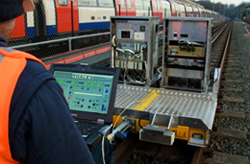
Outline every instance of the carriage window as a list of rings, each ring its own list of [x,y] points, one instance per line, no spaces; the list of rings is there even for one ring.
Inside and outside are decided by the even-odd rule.
[[[185,17],[186,16],[185,7],[182,5],[180,5],[181,11],[181,17]]]
[[[78,6],[83,7],[96,7],[97,5],[97,4],[96,0],[77,0],[78,4]]]
[[[165,2],[162,2],[162,8],[164,17],[171,17],[171,13],[170,4]]]
[[[150,8],[151,11],[150,1],[148,0],[144,0],[143,3],[143,8],[144,10],[148,10]]]
[[[157,8],[157,4],[156,0],[154,0],[154,9],[157,10],[159,10]]]
[[[120,0],[120,2],[121,8],[125,9],[125,0]]]
[[[143,1],[141,0],[136,0],[135,3],[135,5],[136,9],[143,10]]]
[[[193,11],[191,7],[188,7],[190,12],[190,17],[193,17]]]
[[[171,17],[171,8],[169,2],[167,5],[167,17]]]
[[[109,7],[107,8],[113,7],[113,1],[111,0],[99,0],[99,6],[102,7]]]
[[[131,4],[131,0],[127,0],[127,5],[128,9],[131,9],[132,8]]]
[[[63,6],[68,6],[68,0],[58,0],[58,5]]]
[[[158,6],[158,11],[160,11],[160,1],[157,2]]]

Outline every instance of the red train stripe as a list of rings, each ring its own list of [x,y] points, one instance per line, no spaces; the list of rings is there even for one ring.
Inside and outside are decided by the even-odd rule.
[[[67,58],[62,59],[51,62],[45,64],[47,67],[47,69],[50,69],[51,64],[56,64],[54,63],[61,64],[67,64],[71,63],[87,58],[92,57],[92,56],[100,54],[106,52],[110,50],[110,46],[105,46],[107,47],[103,47],[98,49],[83,53],[81,53],[77,55],[72,56]]]
[[[16,24],[14,29],[13,30],[13,31],[10,38],[16,38],[25,37],[25,25],[24,14],[22,15],[17,18],[16,17],[15,24]]]

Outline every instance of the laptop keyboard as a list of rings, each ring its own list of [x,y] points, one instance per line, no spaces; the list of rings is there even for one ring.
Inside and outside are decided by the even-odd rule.
[[[99,124],[92,122],[77,121],[76,123],[77,127],[84,138],[86,138],[87,137],[95,132],[99,131],[99,128],[100,130],[103,126],[103,124]]]

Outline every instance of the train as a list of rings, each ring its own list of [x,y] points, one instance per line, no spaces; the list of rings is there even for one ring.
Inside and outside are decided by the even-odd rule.
[[[243,21],[249,23],[250,23],[250,4],[249,4],[245,6],[246,16],[247,17],[243,18]]]
[[[10,39],[11,46],[15,45],[54,39],[63,37],[81,35],[98,32],[109,31],[110,25],[110,16],[156,16],[160,17],[160,21],[161,23],[164,17],[209,17],[214,18],[214,23],[219,23],[223,21],[223,18],[216,12],[205,9],[199,5],[189,1],[192,4],[187,4],[171,0],[33,0],[35,5],[35,10],[24,14],[20,16],[16,19],[16,25]]]

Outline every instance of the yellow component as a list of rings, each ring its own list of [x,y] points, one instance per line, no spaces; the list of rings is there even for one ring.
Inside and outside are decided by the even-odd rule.
[[[169,130],[174,131],[175,131],[175,138],[184,140],[188,140],[189,128],[190,127],[184,126],[179,126],[176,128],[174,127]]]
[[[193,57],[200,57],[200,58],[204,57],[204,48],[202,47],[195,47],[194,45],[195,51],[190,50],[189,52],[186,50],[180,50],[179,46],[170,46],[170,56],[178,56]],[[191,47],[190,48],[191,50]]]
[[[141,99],[139,103],[138,103],[133,107],[132,108],[132,109],[137,110],[143,111],[156,99],[159,95],[154,91],[152,91],[146,95],[143,99]]]
[[[207,135],[206,137],[206,132],[205,130],[197,129],[193,129],[191,128],[189,132],[189,136],[188,143],[196,145],[201,145],[205,146],[206,144],[206,139]],[[201,138],[197,138],[197,136],[202,136]]]
[[[114,124],[116,121],[118,117],[117,115],[113,115],[113,124],[116,128],[117,127],[121,124],[123,123],[122,117],[119,118],[115,126]],[[136,127],[135,131],[139,132],[141,129],[142,128],[140,128],[138,123],[139,119],[134,118],[130,118],[136,121]],[[146,120],[141,120],[141,121],[140,123],[142,127],[144,127],[149,124],[150,124],[150,122]]]
[[[107,139],[110,140],[112,138],[109,136],[107,136]]]

